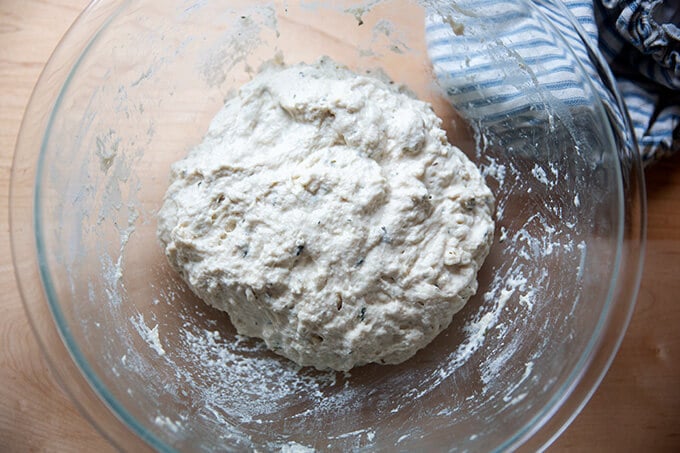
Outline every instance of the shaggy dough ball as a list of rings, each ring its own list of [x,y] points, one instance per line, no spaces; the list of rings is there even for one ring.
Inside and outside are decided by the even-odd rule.
[[[228,313],[239,334],[262,338],[270,349],[302,365],[343,370],[371,362],[395,364],[406,360],[440,333],[477,289],[476,274],[488,252],[493,236],[493,197],[473,163],[447,141],[439,119],[428,104],[413,98],[396,86],[372,77],[357,75],[326,58],[313,65],[269,66],[238,91],[215,117],[203,142],[172,167],[171,182],[159,215],[158,235],[170,262],[203,301]]]

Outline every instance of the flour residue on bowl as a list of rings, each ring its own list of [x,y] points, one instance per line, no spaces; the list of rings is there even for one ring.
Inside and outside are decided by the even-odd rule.
[[[251,72],[248,60],[264,40],[272,38],[278,34],[276,10],[272,5],[261,6],[256,5],[243,9],[240,15],[233,15],[225,17],[224,32],[221,37],[203,55],[199,56],[199,64],[205,83],[211,86],[219,86],[227,80],[227,76],[237,64],[243,64],[246,71]]]
[[[159,415],[154,419],[154,423],[161,428],[165,428],[174,433],[177,433],[183,428],[182,421],[178,420],[174,420],[164,415]]]
[[[239,417],[242,422],[263,422],[262,417],[270,415],[277,410],[279,404],[297,394],[304,395],[318,404],[323,398],[325,389],[336,385],[336,373],[330,372],[309,374],[293,363],[286,360],[272,357],[261,357],[267,350],[266,345],[260,341],[236,335],[234,340],[222,338],[219,332],[205,330],[197,332],[189,329],[183,332],[185,349],[179,355],[198,364],[204,378],[218,385],[214,393],[204,394],[204,402],[209,410],[218,413],[228,407],[238,407]]]
[[[174,334],[180,336],[172,340],[173,350],[168,352],[164,346],[162,322],[155,320],[150,324],[142,313],[128,319],[137,333],[151,350],[173,370],[176,380],[198,408],[172,416],[168,414],[159,415],[153,421],[158,427],[180,436],[185,428],[181,420],[199,416],[226,428],[225,437],[249,444],[251,435],[277,423],[277,415],[293,406],[298,408],[290,415],[292,420],[323,419],[339,409],[350,407],[363,397],[363,390],[355,386],[352,373],[321,372],[302,368],[269,352],[263,342],[237,335],[223,334],[219,330],[195,326],[191,318],[184,315],[181,329]],[[541,288],[548,277],[547,271],[529,264],[561,250],[571,251],[578,246],[581,261],[585,260],[585,244],[574,245],[569,232],[560,231],[550,224],[544,213],[537,212],[527,216],[519,228],[505,217],[506,199],[501,197],[497,214],[499,244],[503,244],[503,258],[480,296],[481,304],[462,324],[463,340],[435,366],[421,376],[417,386],[396,392],[397,397],[389,412],[395,415],[435,391],[475,358],[484,355],[479,378],[483,384],[482,391],[491,394],[498,391],[496,380],[502,371],[512,366],[515,352],[521,345],[521,339],[511,338],[508,311],[519,322],[541,306]],[[488,180],[495,184],[497,193],[505,193],[510,185],[518,184],[520,172],[513,164],[500,164],[500,159],[490,156],[483,161],[482,168]],[[522,364],[514,380],[505,382],[501,400],[509,407],[520,404],[526,396],[524,388],[534,374],[534,362],[529,360]],[[329,442],[367,446],[381,441],[382,432],[369,428],[328,436]],[[153,311],[177,303],[178,294],[176,290],[165,288],[161,291],[157,293],[149,308],[153,318]],[[283,437],[269,444],[274,450],[293,445]],[[131,351],[124,365],[130,368],[141,366],[148,371],[148,367],[128,359],[139,352]],[[453,406],[439,410],[438,414],[452,416],[461,408]],[[402,432],[398,440],[404,444],[418,432]],[[490,350],[490,338],[497,344]],[[300,443],[293,448],[309,448]],[[187,363],[193,364],[191,369],[185,368]]]
[[[136,317],[130,317],[130,321],[137,331],[140,336],[149,346],[152,349],[160,356],[165,355],[165,351],[161,343],[159,334],[158,323],[152,328],[150,328],[146,325],[143,314],[139,313]]]
[[[95,305],[103,292],[114,317],[122,314],[115,332],[128,347],[111,360],[113,373],[134,375],[153,401],[165,397],[182,410],[160,409],[141,421],[177,440],[189,436],[195,423],[209,426],[228,444],[250,449],[263,448],[256,439],[267,437],[266,449],[286,451],[343,448],[350,450],[370,449],[387,441],[407,448],[422,435],[415,423],[393,423],[402,430],[397,434],[378,426],[330,432],[335,424],[316,425],[331,420],[341,421],[366,411],[397,419],[402,412],[413,411],[413,420],[441,417],[453,420],[465,410],[474,415],[480,400],[497,396],[499,412],[526,404],[529,385],[540,377],[538,357],[547,347],[538,343],[534,354],[517,361],[517,353],[526,346],[517,329],[546,329],[545,325],[534,324],[552,296],[545,289],[554,287],[547,266],[567,263],[560,269],[578,283],[584,278],[589,251],[578,233],[577,218],[567,216],[563,201],[551,195],[570,181],[570,174],[541,154],[541,162],[522,162],[523,155],[509,148],[490,152],[484,144],[487,140],[478,140],[477,158],[497,197],[495,259],[488,265],[487,276],[471,309],[454,320],[461,339],[431,362],[417,362],[413,369],[400,369],[401,376],[384,366],[385,379],[368,382],[376,387],[362,386],[361,370],[351,373],[321,372],[302,368],[269,352],[261,341],[241,337],[204,319],[204,312],[193,313],[183,305],[189,296],[185,288],[154,268],[141,296],[134,300],[127,282],[134,278],[130,255],[140,254],[133,247],[154,248],[156,243],[143,244],[135,235],[154,228],[144,224],[155,215],[137,196],[142,182],[134,167],[140,156],[129,143],[106,131],[95,144],[93,162],[102,174],[104,202],[98,218],[116,234],[103,237],[99,262],[104,279],[101,289],[92,282],[89,292],[90,305]],[[243,37],[242,43],[224,33],[209,50],[192,56],[206,85],[221,86],[235,67],[249,68],[250,52],[262,37],[274,39],[278,32],[277,18],[270,7],[232,18]],[[434,408],[419,408],[420,404],[458,380],[470,380],[480,390],[457,400],[454,394]],[[365,50],[377,43],[386,48],[393,44],[401,51],[405,40],[391,21],[380,20],[372,32],[374,40]],[[572,192],[567,201],[570,208],[583,208],[589,200]],[[346,13],[368,22],[370,7],[384,2],[369,2],[367,9]],[[156,74],[146,71],[131,79],[140,86],[152,81]],[[305,423],[326,438],[303,441]],[[370,399],[378,389],[390,397],[375,405]],[[141,390],[127,388],[131,399],[140,398]],[[538,198],[541,191],[546,193],[545,199]]]

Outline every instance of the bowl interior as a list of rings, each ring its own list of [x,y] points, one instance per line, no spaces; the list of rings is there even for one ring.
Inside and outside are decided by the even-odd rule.
[[[35,225],[43,283],[58,327],[77,364],[111,407],[131,428],[162,448],[198,451],[243,448],[273,449],[293,445],[324,449],[452,447],[462,450],[490,450],[513,444],[536,429],[570,392],[596,346],[611,298],[612,279],[619,261],[622,209],[619,161],[601,99],[586,68],[579,66],[570,47],[537,10],[523,2],[507,2],[505,13],[534,24],[536,35],[560,50],[583,102],[573,106],[535,79],[548,63],[531,60],[490,16],[499,13],[484,3],[393,1],[352,2],[232,1],[198,2],[151,0],[124,3],[92,38],[64,86],[52,112],[40,156],[36,190]],[[479,291],[444,333],[412,359],[399,366],[365,366],[344,374],[303,369],[267,351],[261,342],[237,336],[226,315],[208,307],[194,297],[168,265],[155,238],[156,214],[167,186],[170,165],[201,141],[208,125],[230,92],[252,78],[261,64],[280,55],[286,63],[312,62],[324,54],[358,72],[381,72],[429,102],[443,120],[450,139],[480,165],[497,198],[496,239],[479,277]],[[486,108],[468,93],[490,100],[499,94],[474,77],[494,74],[497,86],[521,93],[526,103],[510,111],[501,103]],[[458,68],[466,74],[458,79],[454,57],[442,59],[442,51],[473,58]]]

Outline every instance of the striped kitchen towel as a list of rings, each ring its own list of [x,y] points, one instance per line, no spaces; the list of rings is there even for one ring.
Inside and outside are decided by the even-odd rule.
[[[591,47],[598,47],[615,76],[618,90],[626,104],[645,164],[680,149],[680,30],[677,25],[679,11],[657,0],[528,0],[537,7],[529,10],[525,3],[514,0],[456,0],[430,9],[426,25],[428,51],[439,83],[457,108],[471,121],[483,121],[485,125],[512,117],[514,126],[550,123],[554,116],[573,117],[579,106],[593,105],[595,95],[600,99],[612,121],[622,123],[612,92],[604,85],[607,77],[601,77],[600,57],[592,54]],[[570,109],[571,115],[560,115],[560,109]],[[567,19],[570,14],[575,21]]]

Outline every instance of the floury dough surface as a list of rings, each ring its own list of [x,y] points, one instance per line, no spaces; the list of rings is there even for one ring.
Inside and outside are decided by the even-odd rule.
[[[428,104],[413,98],[395,85],[371,77],[357,75],[325,58],[313,65],[268,66],[227,101],[212,122],[204,141],[171,168],[171,183],[159,214],[158,235],[170,262],[197,295],[212,306],[226,311],[240,334],[262,338],[270,349],[302,365],[343,370],[371,362],[396,364],[409,358],[441,332],[477,289],[476,274],[488,252],[493,236],[493,197],[473,163],[447,141],[439,119]]]

